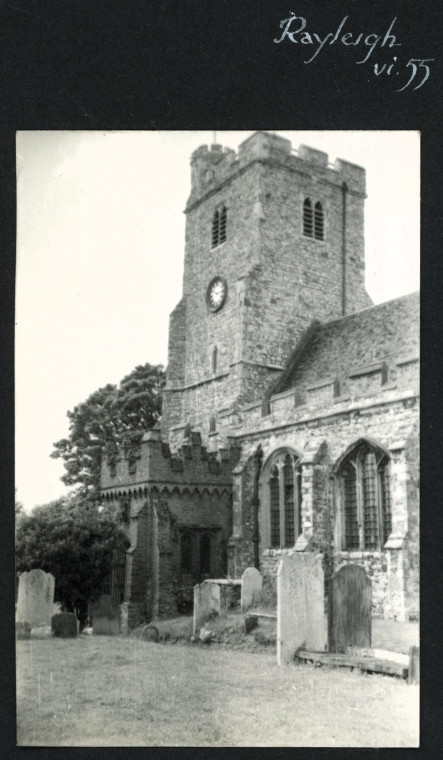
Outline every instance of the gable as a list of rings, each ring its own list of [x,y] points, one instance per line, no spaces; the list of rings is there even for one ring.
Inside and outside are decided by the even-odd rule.
[[[381,304],[325,324],[313,323],[293,352],[284,370],[268,392],[267,397],[293,389],[297,389],[305,394],[321,393],[326,386],[335,395],[361,388],[370,389],[372,382],[379,385],[391,382],[402,384],[410,380],[410,368],[417,363],[419,352],[419,293],[410,295]]]

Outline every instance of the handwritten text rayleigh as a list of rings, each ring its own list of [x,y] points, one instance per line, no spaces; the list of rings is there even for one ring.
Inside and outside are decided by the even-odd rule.
[[[365,63],[381,39],[381,35],[373,34],[364,35],[362,32],[354,40],[352,31],[341,35],[349,16],[343,18],[335,33],[330,32],[322,39],[318,34],[305,31],[307,21],[304,17],[292,14],[288,19],[280,21],[280,28],[284,28],[280,39],[274,39],[274,43],[280,43],[287,37],[292,43],[297,43],[296,35],[300,35],[300,44],[319,44],[312,57],[304,63],[311,63],[320,51],[329,40],[329,45],[339,42],[347,46],[358,46],[363,39],[363,44],[369,47],[368,52],[361,61],[357,61],[358,64]],[[389,47],[395,47],[401,45],[391,32],[397,19],[395,16],[386,32],[381,43],[382,48],[389,42]],[[293,22],[300,22],[297,28],[294,28]]]
[[[290,17],[280,21],[280,28],[282,32],[280,38],[275,38],[274,42],[278,44],[286,40],[292,43],[306,45],[317,45],[313,55],[303,62],[307,64],[311,63],[325,46],[340,43],[345,46],[366,46],[361,59],[355,62],[362,65],[368,61],[376,47],[385,48],[401,47],[401,43],[397,41],[396,35],[392,33],[397,17],[393,18],[384,35],[348,32],[343,33],[349,17],[345,16],[338,26],[336,32],[330,32],[323,37],[317,34],[306,31],[306,18],[291,13]],[[411,58],[406,64],[406,68],[411,67],[412,71],[406,84],[397,91],[403,91],[411,84],[419,70],[423,74],[423,78],[413,89],[418,90],[430,76],[430,67],[426,64],[436,60],[432,58],[424,59]],[[390,75],[393,70],[395,74],[399,74],[397,61],[399,56],[394,56],[391,65],[383,64],[381,67],[378,63],[374,63],[374,73],[377,77],[383,74]]]

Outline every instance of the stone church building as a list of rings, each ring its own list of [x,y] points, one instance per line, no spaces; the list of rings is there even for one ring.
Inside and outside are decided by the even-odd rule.
[[[265,604],[275,605],[275,577],[279,558],[287,551],[322,551],[327,577],[346,562],[361,564],[372,578],[374,614],[403,620],[418,613],[418,556],[419,302],[417,293],[374,306],[365,290],[364,224],[365,169],[340,159],[330,164],[326,153],[302,145],[295,151],[288,140],[271,133],[257,132],[240,144],[238,152],[216,145],[199,147],[191,157],[191,191],[187,202],[183,295],[170,317],[168,361],[161,428],[146,433],[139,444],[104,453],[102,465],[102,499],[121,512],[130,543],[126,554],[121,599],[129,628],[140,620],[176,615],[190,605],[193,585],[207,578],[239,578],[247,566],[257,566],[263,575]]]

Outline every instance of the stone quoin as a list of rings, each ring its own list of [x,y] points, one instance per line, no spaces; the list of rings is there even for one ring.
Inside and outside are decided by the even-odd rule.
[[[338,158],[330,165],[327,153],[302,145],[295,152],[289,140],[260,130],[240,144],[237,152],[217,144],[197,148],[191,156],[191,191],[187,202],[183,295],[170,317],[167,376],[164,389],[161,427],[147,432],[129,458],[126,446],[102,458],[101,491],[104,504],[120,507],[129,542],[119,587],[112,590],[113,599],[120,602],[123,632],[142,622],[192,610],[193,587],[208,578],[241,578],[247,567],[255,567],[262,574],[262,605],[275,606],[277,566],[288,552],[321,552],[325,579],[348,562],[362,566],[371,578],[373,613],[401,620],[418,613],[418,545],[419,305],[417,293],[374,306],[365,290],[364,219],[365,169]]]

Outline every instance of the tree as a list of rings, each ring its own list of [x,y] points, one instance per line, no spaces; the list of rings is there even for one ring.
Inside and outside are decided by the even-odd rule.
[[[56,599],[61,602],[66,610],[77,614],[82,629],[86,621],[88,601],[94,598],[100,585],[108,576],[111,570],[113,556],[115,551],[127,546],[127,540],[116,519],[104,510],[100,512],[98,506],[86,501],[77,493],[42,506],[35,507],[31,514],[23,516],[17,528],[16,539],[16,568],[18,572],[28,571],[34,568],[40,568],[54,575]]]
[[[69,420],[69,437],[55,443],[52,458],[63,458],[66,471],[61,480],[67,485],[81,485],[84,491],[93,499],[98,496],[100,485],[100,467],[102,451],[108,445],[117,444],[127,437],[141,437],[144,431],[151,429],[160,418],[161,408],[161,389],[164,379],[164,371],[162,365],[153,366],[148,363],[136,367],[130,374],[123,378],[118,386],[108,384],[91,394],[88,399],[67,413]]]

